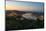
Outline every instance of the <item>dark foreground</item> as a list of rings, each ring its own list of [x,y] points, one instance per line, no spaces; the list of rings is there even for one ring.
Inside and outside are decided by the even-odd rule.
[[[24,18],[24,20],[20,20],[21,17],[6,17],[6,29],[9,30],[18,30],[29,29],[35,29],[44,28],[44,21],[40,21],[39,19],[35,20],[28,20]],[[19,20],[16,20],[16,18],[19,18]]]

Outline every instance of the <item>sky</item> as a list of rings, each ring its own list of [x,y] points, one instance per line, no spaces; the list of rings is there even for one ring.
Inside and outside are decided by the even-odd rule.
[[[14,10],[25,11],[43,11],[43,8],[44,4],[39,2],[26,2],[14,1],[10,1],[12,0],[8,1],[10,0],[6,1],[6,10]]]

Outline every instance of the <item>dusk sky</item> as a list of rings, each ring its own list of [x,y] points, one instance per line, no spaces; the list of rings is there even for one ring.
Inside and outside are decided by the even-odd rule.
[[[43,11],[43,5],[45,4],[38,2],[25,2],[15,1],[17,2],[13,1],[6,1],[6,10],[15,10],[26,11]]]

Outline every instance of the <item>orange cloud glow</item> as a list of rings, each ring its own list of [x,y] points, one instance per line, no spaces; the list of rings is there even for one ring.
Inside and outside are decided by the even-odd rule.
[[[6,5],[6,10],[30,10],[31,9],[32,10],[33,9],[32,6],[16,6],[10,5]]]
[[[14,10],[25,11],[25,10],[28,11],[38,10],[42,9],[43,11],[43,7],[39,7],[31,6],[16,6],[10,5],[6,5],[6,10]]]

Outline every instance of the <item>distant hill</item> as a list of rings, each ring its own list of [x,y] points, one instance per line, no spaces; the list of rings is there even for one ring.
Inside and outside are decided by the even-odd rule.
[[[39,11],[41,12],[35,11],[25,11],[13,10],[7,10],[6,9],[5,14],[13,14],[11,15],[16,14],[21,15],[26,13],[30,13],[38,15],[44,15],[44,12]]]
[[[5,13],[8,14],[13,12],[17,14],[21,14],[26,13],[24,11],[12,10],[6,10]]]
[[[10,15],[14,16],[17,15],[18,16],[22,16],[20,15],[25,14],[25,12],[16,10],[6,10],[5,12],[6,16],[12,16]]]

